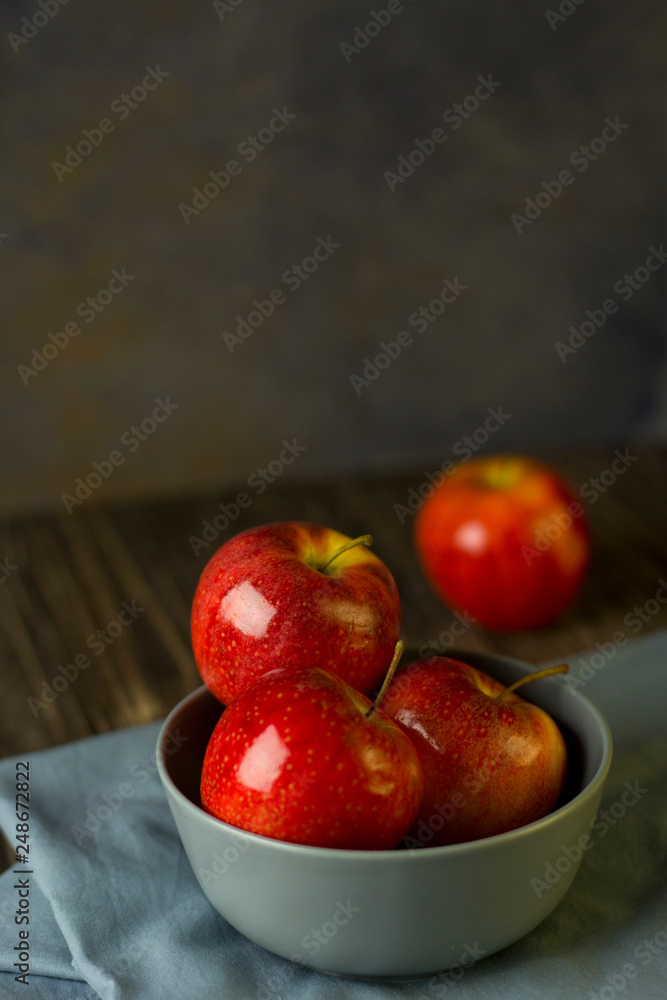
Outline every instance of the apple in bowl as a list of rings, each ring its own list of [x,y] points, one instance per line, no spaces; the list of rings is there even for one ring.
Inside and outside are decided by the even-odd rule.
[[[540,670],[508,687],[469,664],[439,655],[405,665],[388,686],[382,709],[411,738],[424,768],[425,789],[416,820],[405,841],[409,848],[464,843],[499,834],[530,824],[551,812],[562,793],[567,769],[567,749],[559,727],[543,709],[514,693],[521,684],[567,670],[566,664]]]
[[[207,687],[227,705],[268,671],[285,666],[309,668],[315,665],[333,672],[362,693],[370,694],[379,686],[389,667],[400,632],[400,603],[394,579],[384,563],[369,549],[372,539],[367,535],[354,539],[326,527],[306,522],[291,521],[267,524],[241,532],[218,549],[204,569],[194,595],[191,618],[192,643],[197,666]]]
[[[202,768],[201,789],[202,806],[207,812],[243,830],[293,843],[321,847],[361,850],[386,850],[397,846],[415,819],[422,797],[424,782],[421,761],[409,737],[377,707],[385,691],[381,691],[374,703],[329,672],[316,667],[308,671],[288,667],[270,671],[234,700],[220,718],[208,744]],[[395,662],[402,650],[399,642]]]

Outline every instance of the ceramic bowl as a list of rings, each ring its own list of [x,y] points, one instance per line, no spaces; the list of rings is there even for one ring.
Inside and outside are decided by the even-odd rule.
[[[415,850],[355,851],[298,846],[242,831],[205,813],[200,806],[199,781],[206,745],[223,707],[203,686],[174,707],[160,731],[157,756],[159,772],[179,834],[199,885],[216,910],[237,930],[265,948],[288,959],[327,972],[360,977],[415,977],[471,964],[525,936],[547,917],[568,891],[585,851],[581,849],[597,812],[612,755],[610,731],[599,710],[560,676],[536,681],[522,689],[521,695],[544,708],[558,723],[567,742],[569,759],[566,787],[554,811],[538,821],[506,833],[464,844]],[[450,650],[450,654],[509,684],[536,669],[519,661],[496,655]]]

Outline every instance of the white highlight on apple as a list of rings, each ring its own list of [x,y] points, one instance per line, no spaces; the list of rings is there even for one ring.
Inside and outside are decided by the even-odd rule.
[[[249,581],[245,581],[229,591],[221,601],[219,611],[221,617],[235,625],[241,632],[254,638],[260,638],[264,636],[270,622],[276,614],[276,609]]]
[[[239,781],[249,788],[261,792],[269,792],[273,784],[282,770],[282,766],[290,755],[290,750],[281,738],[275,725],[271,724],[262,733],[251,745],[240,763],[237,774]]]
[[[471,520],[460,526],[455,533],[453,540],[456,546],[466,551],[472,555],[476,555],[481,553],[486,549],[488,542],[488,532],[484,524],[477,520]]]
[[[438,742],[429,733],[420,720],[418,712],[411,710],[406,710],[403,716],[404,724],[420,733],[423,739],[438,750]]]

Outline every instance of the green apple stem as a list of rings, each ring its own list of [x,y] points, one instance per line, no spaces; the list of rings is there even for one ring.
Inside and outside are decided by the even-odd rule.
[[[399,640],[396,645],[392,660],[380,690],[377,695],[375,700],[366,714],[366,718],[370,718],[382,700],[392,680],[405,646],[404,642]]]
[[[342,554],[349,549],[358,545],[363,545],[370,547],[374,541],[370,534],[366,534],[354,539],[349,540],[335,551],[325,563],[319,568],[321,572],[325,572],[334,560],[338,558]]]
[[[496,697],[496,701],[501,701],[505,696],[527,682],[556,674],[567,673],[569,669],[569,665],[565,662],[556,666],[545,668],[530,674],[520,679],[509,686]]]
[[[494,490],[506,490],[514,486],[525,472],[522,461],[513,455],[506,454],[499,455],[497,463],[484,474],[484,480],[485,484]]]

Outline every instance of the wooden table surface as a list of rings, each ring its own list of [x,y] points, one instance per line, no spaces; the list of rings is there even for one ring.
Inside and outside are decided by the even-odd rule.
[[[203,523],[219,514],[219,504],[231,502],[238,491],[106,508],[85,503],[70,516],[64,512],[7,518],[0,526],[0,689],[0,756],[23,754],[79,738],[162,718],[183,696],[201,683],[192,657],[189,634],[189,609],[199,574],[216,548],[237,531],[271,520],[302,519],[326,524],[353,536],[369,532],[375,537],[374,551],[391,567],[402,598],[404,638],[421,644],[446,635],[455,618],[432,594],[418,567],[412,547],[412,520],[400,524],[393,505],[405,504],[409,488],[425,481],[422,467],[413,474],[272,485],[221,534],[195,555],[189,538],[202,535]],[[655,596],[667,571],[667,450],[629,448],[627,467],[609,487],[614,450],[549,458],[576,490],[602,475],[602,492],[589,485],[586,508],[594,539],[594,559],[586,582],[573,607],[553,626],[531,633],[491,633],[471,626],[457,642],[460,647],[498,651],[537,663],[607,642],[619,629],[630,637],[667,625],[667,606],[656,607]],[[634,609],[639,607],[646,621],[640,622]]]

